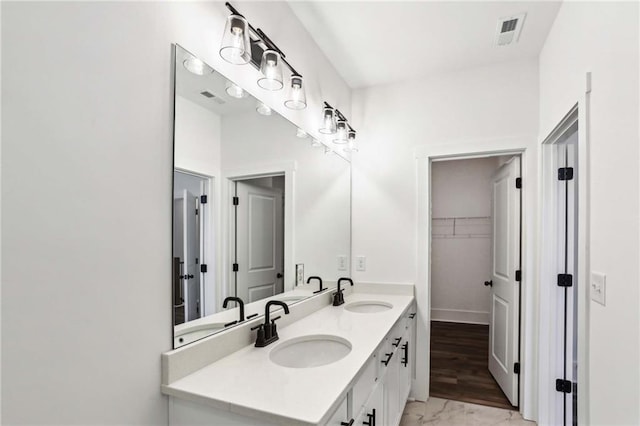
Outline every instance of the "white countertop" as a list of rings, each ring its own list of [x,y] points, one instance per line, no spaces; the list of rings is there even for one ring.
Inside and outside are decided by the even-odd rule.
[[[183,378],[162,387],[163,393],[180,398],[203,403],[238,414],[256,417],[280,423],[319,424],[326,421],[339,401],[346,393],[361,369],[385,336],[413,300],[413,296],[364,293],[355,293],[345,297],[345,304],[339,307],[328,306],[286,327],[278,329],[279,340],[263,348],[248,346]],[[290,368],[279,366],[269,360],[269,352],[290,338],[314,334],[328,334],[345,338],[352,344],[352,350],[346,357],[328,365],[310,368]],[[383,312],[363,314],[350,312],[342,308],[353,301],[383,301],[392,304],[393,308]],[[282,310],[273,315],[283,315]]]

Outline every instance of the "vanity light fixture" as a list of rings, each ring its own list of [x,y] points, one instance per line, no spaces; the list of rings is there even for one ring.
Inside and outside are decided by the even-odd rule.
[[[293,74],[290,79],[290,83],[288,87],[286,99],[284,103],[286,107],[291,109],[298,110],[304,109],[307,105],[306,100],[306,95],[303,83],[303,79],[301,75]]]
[[[272,109],[268,106],[262,102],[258,101],[256,107],[256,111],[260,114],[266,116],[270,116],[272,113]]]
[[[263,76],[256,81],[260,87],[267,90],[274,91],[282,89],[283,87],[282,59],[280,53],[274,50],[268,49],[263,52],[260,68],[260,70]]]
[[[307,138],[309,136],[305,131],[300,128],[297,128],[296,136],[299,138]]]
[[[183,66],[189,71],[194,74],[201,76],[208,74],[213,73],[213,69],[201,60],[193,56],[191,56],[183,61]]]
[[[240,99],[248,97],[248,93],[243,89],[239,86],[232,82],[228,80],[225,86],[225,90],[228,95],[234,98]]]
[[[332,141],[337,144],[344,144],[348,142],[347,137],[347,121],[337,109],[336,114],[338,117],[336,127],[336,138]]]
[[[228,16],[219,53],[224,60],[232,64],[241,65],[249,63],[252,57],[251,50],[251,42],[249,34],[249,25],[246,19],[236,11],[232,9],[232,14]]]
[[[306,95],[302,77],[287,61],[284,54],[260,28],[255,28],[228,2],[224,4],[232,13],[227,19],[220,55],[229,62],[236,64],[252,63],[262,74],[256,82],[261,88],[272,91],[280,90],[284,87],[283,70],[283,64],[290,70],[291,76],[284,103],[287,108],[298,110],[306,108]]]
[[[336,119],[334,109],[329,104],[325,102],[325,106],[323,107],[322,118],[322,126],[319,130],[320,133],[325,134],[334,134],[336,131]]]

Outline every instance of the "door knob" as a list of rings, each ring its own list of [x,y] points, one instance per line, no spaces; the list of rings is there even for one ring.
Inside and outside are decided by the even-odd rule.
[[[492,280],[490,281],[485,281],[484,284],[486,286],[491,286],[491,288],[493,284]]]
[[[284,276],[280,273],[277,273],[276,277],[278,278],[282,278]]]

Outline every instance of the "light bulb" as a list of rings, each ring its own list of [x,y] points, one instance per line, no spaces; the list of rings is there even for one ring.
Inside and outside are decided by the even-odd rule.
[[[225,90],[228,95],[234,98],[240,99],[248,97],[248,93],[243,89],[234,83],[230,81],[227,81]]]

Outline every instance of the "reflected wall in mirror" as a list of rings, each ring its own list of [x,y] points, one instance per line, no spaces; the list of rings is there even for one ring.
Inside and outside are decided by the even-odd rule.
[[[173,213],[173,285],[174,347],[179,347],[263,314],[266,301],[276,299],[290,304],[311,296],[318,287],[317,282],[296,286],[295,264],[303,264],[306,276],[321,276],[325,287],[332,287],[340,276],[349,276],[350,234],[351,171],[349,162],[337,155],[325,153],[323,147],[313,149],[310,139],[297,137],[295,126],[211,67],[176,44],[175,56],[174,190]]]

